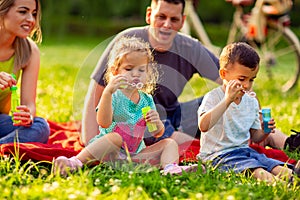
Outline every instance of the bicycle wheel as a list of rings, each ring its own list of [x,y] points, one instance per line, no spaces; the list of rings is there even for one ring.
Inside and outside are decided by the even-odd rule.
[[[300,44],[298,39],[296,35],[287,27],[278,27],[278,25],[272,25],[272,24],[268,26],[267,34],[266,38],[264,42],[258,43],[254,41],[246,41],[257,50],[261,58],[261,70],[265,69],[265,72],[274,87],[279,88],[284,92],[288,91],[296,86],[299,78],[300,70]]]

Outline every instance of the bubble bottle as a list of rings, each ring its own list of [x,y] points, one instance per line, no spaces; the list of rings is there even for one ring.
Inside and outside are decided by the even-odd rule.
[[[272,129],[268,128],[268,123],[271,119],[271,109],[269,108],[264,108],[262,109],[263,125],[264,129],[264,133],[268,134],[272,131],[270,130]]]
[[[13,114],[16,112],[17,112],[17,106],[19,106],[19,100],[20,102],[19,97],[17,91],[18,87],[16,85],[12,85],[14,86],[11,86],[10,91],[11,89],[11,111],[10,111],[13,123],[18,123],[18,120],[14,120]],[[11,74],[14,79],[16,79],[16,76],[13,74]]]
[[[147,122],[146,124],[149,132],[152,132],[157,130],[157,128],[155,124],[150,122]],[[142,108],[142,113],[144,118],[146,118],[146,114],[151,110],[150,106],[145,106],[147,107]]]

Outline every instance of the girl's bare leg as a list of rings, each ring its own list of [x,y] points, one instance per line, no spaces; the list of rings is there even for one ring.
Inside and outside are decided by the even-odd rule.
[[[86,163],[93,160],[101,161],[109,155],[114,154],[112,155],[117,155],[118,151],[119,152],[122,145],[122,137],[118,134],[113,132],[103,136],[97,140],[90,144],[76,156],[81,162],[85,164]]]
[[[173,163],[177,163],[177,165],[179,161],[178,146],[175,140],[168,138],[166,138],[142,150],[139,154],[136,155],[131,159],[137,162],[149,162],[152,164],[156,165],[161,164],[159,165],[163,168],[168,164]]]
[[[100,138],[89,145],[84,149],[76,156],[75,157],[67,158],[63,156],[58,157],[54,162],[54,167],[53,169],[55,173],[59,173],[64,176],[66,176],[68,172],[72,172],[77,170],[82,167],[83,164],[87,164],[88,162],[92,162],[97,160],[100,161],[104,158],[111,155],[115,157],[119,151],[122,144],[122,139],[120,135],[116,133],[110,133]]]
[[[186,142],[191,142],[191,144],[194,139],[195,141],[195,138],[185,133],[179,131],[175,131],[172,135],[172,136],[170,137],[176,141],[178,145],[180,145]]]

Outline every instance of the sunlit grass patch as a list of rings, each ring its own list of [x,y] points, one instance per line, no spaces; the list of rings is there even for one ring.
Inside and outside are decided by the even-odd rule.
[[[199,170],[194,173],[184,173],[180,175],[162,175],[160,169],[146,165],[138,165],[131,163],[109,163],[92,166],[86,166],[81,170],[65,177],[58,176],[51,173],[52,164],[48,162],[20,161],[21,154],[10,157],[0,157],[0,199],[112,199],[236,199],[299,199],[300,193],[300,187],[295,184],[291,185],[281,183],[271,186],[242,174],[228,173],[222,173],[208,166],[206,174]],[[77,39],[74,43],[58,44],[52,41],[41,46],[41,66],[38,85],[37,111],[38,115],[57,122],[64,122],[81,119],[81,115],[83,103],[91,73],[104,47],[96,38],[89,43],[79,42],[81,38]],[[290,128],[300,130],[300,105],[299,84],[295,90],[285,94],[273,88],[272,82],[258,77],[255,81],[254,89],[263,107],[271,107],[272,115],[276,121],[276,126],[287,134],[290,134]],[[186,87],[180,100],[186,101],[203,95],[217,85],[209,81],[206,81],[195,76]],[[288,153],[293,159],[300,159],[300,153]],[[299,179],[296,178],[295,183],[299,183]]]

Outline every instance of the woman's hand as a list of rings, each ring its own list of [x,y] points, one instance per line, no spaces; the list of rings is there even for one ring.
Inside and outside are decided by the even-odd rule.
[[[14,112],[13,114],[13,118],[16,123],[14,123],[14,126],[31,126],[31,125],[33,122],[33,117],[30,112],[30,110],[27,106],[23,105],[19,105],[21,106],[17,106],[17,108],[18,112]]]
[[[9,74],[5,72],[0,72],[0,89],[3,90],[7,88],[17,84],[16,80]]]

